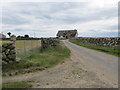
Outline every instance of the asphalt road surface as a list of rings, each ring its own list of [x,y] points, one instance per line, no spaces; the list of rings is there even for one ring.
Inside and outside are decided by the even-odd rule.
[[[100,78],[106,82],[108,82],[115,87],[118,87],[118,57],[114,56],[104,53],[90,49],[76,45],[68,41],[63,41],[68,48],[73,52],[75,52],[73,53],[77,55],[76,56],[82,63],[80,64],[84,64],[86,69],[89,70],[93,71],[93,72],[97,73],[97,74]]]

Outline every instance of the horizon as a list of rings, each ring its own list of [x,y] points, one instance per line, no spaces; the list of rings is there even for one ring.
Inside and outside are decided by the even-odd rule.
[[[3,4],[2,9],[2,25],[1,23],[2,28],[2,32],[7,36],[7,32],[12,32],[10,33],[17,35],[15,36],[28,34],[30,37],[34,37],[35,36],[39,38],[40,37],[56,37],[57,32],[60,30],[70,30],[77,29],[78,33],[78,37],[118,37],[118,22],[117,24],[118,16],[118,3],[117,1],[119,0],[111,1],[104,1],[100,3],[95,1],[96,0],[90,1],[85,0],[85,2],[38,2],[8,2]],[[27,9],[23,8],[26,7]]]

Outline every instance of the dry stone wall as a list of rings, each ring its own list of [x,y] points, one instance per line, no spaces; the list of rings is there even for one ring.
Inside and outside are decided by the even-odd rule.
[[[1,49],[2,53],[1,51],[2,55],[2,62],[4,63],[8,63],[16,60],[16,56],[15,45],[12,43],[5,43],[4,45],[3,43]]]
[[[120,38],[119,37],[113,38],[88,38],[78,37],[80,38],[75,38],[71,40],[75,40],[82,43],[95,45],[100,46],[108,47],[112,47],[119,46],[120,44]]]
[[[44,49],[52,47],[55,47],[59,44],[59,40],[51,38],[42,38],[41,41],[41,47]]]

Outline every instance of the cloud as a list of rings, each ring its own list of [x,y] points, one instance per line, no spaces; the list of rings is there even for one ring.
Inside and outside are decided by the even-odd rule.
[[[117,34],[109,34],[110,33],[116,33],[117,29],[117,17],[118,13],[117,11],[118,9],[116,5],[117,1],[118,0],[116,0],[113,2],[112,0],[108,1],[109,0],[104,1],[100,0],[103,2],[99,3],[94,0],[93,1],[87,0],[83,1],[85,2],[38,2],[23,2],[17,3],[19,2],[11,3],[4,3],[2,10],[2,25],[3,33],[11,32],[16,34],[17,35],[23,34],[21,35],[28,34],[32,36],[34,36],[33,33],[35,32],[37,37],[49,37],[56,36],[57,31],[60,29],[72,29],[76,28],[78,31],[80,36],[85,35],[86,37],[85,33],[87,33],[92,34],[87,36],[95,36],[91,33],[96,33],[96,36],[104,35],[98,33],[106,33],[106,37],[108,32],[108,36],[114,36]]]

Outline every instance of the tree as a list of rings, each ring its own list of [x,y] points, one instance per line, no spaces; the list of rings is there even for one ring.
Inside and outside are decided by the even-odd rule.
[[[11,36],[11,32],[6,33],[10,36],[9,37]]]
[[[20,34],[18,37],[17,35],[17,38],[21,38]]]
[[[21,38],[24,38],[24,36],[21,36]]]
[[[29,35],[24,35],[24,38],[29,38]]]

